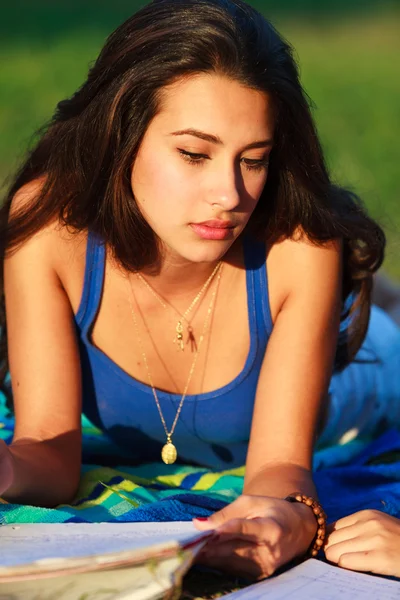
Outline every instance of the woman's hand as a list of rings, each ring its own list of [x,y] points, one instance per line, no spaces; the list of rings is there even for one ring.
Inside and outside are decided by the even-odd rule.
[[[252,579],[260,579],[270,576],[282,565],[307,551],[316,532],[316,520],[310,508],[300,503],[290,503],[282,499],[260,496],[243,495],[222,510],[215,513],[205,520],[194,520],[195,527],[202,530],[215,530],[218,535],[205,546],[198,558],[198,562],[225,571],[233,572],[237,575]]]
[[[12,456],[10,451],[4,440],[0,440],[0,495],[6,491],[11,485],[13,481],[13,473]]]
[[[364,510],[339,520],[334,525],[334,530],[330,533],[325,549],[325,553],[328,560],[336,563],[341,567],[358,571],[366,571],[383,575],[400,577],[400,520],[376,510]]]

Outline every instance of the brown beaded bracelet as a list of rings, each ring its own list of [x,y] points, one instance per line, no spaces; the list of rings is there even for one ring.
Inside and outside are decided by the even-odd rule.
[[[285,500],[289,502],[296,502],[303,503],[311,508],[315,517],[318,527],[316,534],[311,543],[307,553],[310,557],[316,557],[322,546],[323,546],[326,534],[326,523],[327,517],[320,503],[313,498],[298,493],[294,493],[286,497]]]

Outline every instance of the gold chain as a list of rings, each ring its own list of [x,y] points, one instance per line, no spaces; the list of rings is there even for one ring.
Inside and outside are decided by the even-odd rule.
[[[195,347],[193,332],[190,321],[187,317],[197,303],[208,288],[221,266],[221,262],[220,260],[209,277],[184,313],[182,313],[177,309],[167,300],[158,294],[143,276],[138,272],[135,273],[140,280],[149,290],[152,294],[163,307],[165,310],[169,305],[180,317],[177,323],[175,329],[176,334],[173,342],[177,344],[177,349],[184,352],[183,330],[184,332],[182,320],[185,320],[188,324],[188,331],[189,335],[188,338]]]
[[[204,323],[203,328],[195,354],[178,408],[170,431],[169,432],[164,418],[150,371],[142,340],[139,333],[138,323],[132,301],[132,296],[137,306],[137,300],[132,285],[131,279],[128,276],[128,282],[130,286],[130,293],[128,295],[130,307],[137,336],[144,364],[145,364],[147,375],[157,407],[165,432],[167,439],[167,443],[163,446],[161,455],[163,460],[166,464],[171,464],[175,462],[177,457],[177,452],[176,448],[172,442],[172,437],[187,394],[188,389],[194,372],[200,350],[208,325],[211,313],[215,304],[215,299],[219,286],[222,270],[222,264],[220,261],[213,275],[217,274],[217,281],[214,289],[211,298]]]

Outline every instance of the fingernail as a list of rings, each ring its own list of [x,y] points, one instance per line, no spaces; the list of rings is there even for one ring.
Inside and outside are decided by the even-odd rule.
[[[196,517],[195,520],[202,522],[208,521],[208,517]]]

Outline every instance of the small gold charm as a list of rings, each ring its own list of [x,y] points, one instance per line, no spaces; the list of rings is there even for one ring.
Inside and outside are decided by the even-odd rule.
[[[178,344],[178,350],[184,351],[183,333],[183,329],[182,322],[180,321],[179,320],[176,326],[176,336],[173,342]]]
[[[168,440],[166,444],[163,446],[161,454],[162,459],[165,464],[174,464],[177,458],[177,451],[175,447],[172,443],[172,442]]]

